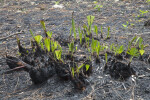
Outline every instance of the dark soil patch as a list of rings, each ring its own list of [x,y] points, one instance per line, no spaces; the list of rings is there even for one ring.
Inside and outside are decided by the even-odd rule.
[[[113,57],[112,53],[108,54],[108,63],[106,67],[105,60],[105,54],[103,53],[100,54],[99,59],[95,59],[95,57],[92,57],[92,63],[88,59],[89,53],[84,51],[86,47],[84,38],[81,46],[78,38],[75,43],[78,47],[79,51],[75,52],[73,57],[71,60],[69,55],[63,55],[64,59],[66,59],[66,63],[55,61],[51,58],[51,54],[49,55],[41,50],[37,47],[37,52],[33,53],[31,48],[30,43],[31,36],[29,30],[30,29],[36,34],[42,34],[44,38],[45,36],[40,24],[40,20],[45,20],[47,31],[53,31],[53,35],[54,39],[60,43],[67,54],[67,43],[71,42],[73,37],[69,37],[71,25],[72,12],[74,11],[75,22],[77,26],[81,26],[87,22],[86,15],[94,15],[95,19],[93,25],[98,25],[99,29],[99,34],[97,37],[95,33],[91,33],[93,38],[103,43],[110,45],[112,43],[127,46],[129,41],[136,35],[142,37],[144,41],[144,44],[150,44],[149,19],[149,13],[144,14],[144,17],[137,17],[139,14],[139,10],[149,10],[149,5],[142,0],[137,1],[123,0],[118,1],[118,2],[110,0],[100,0],[100,4],[104,6],[101,8],[100,12],[93,8],[95,7],[91,0],[79,2],[63,0],[59,3],[64,5],[64,8],[51,8],[55,4],[50,0],[36,0],[28,1],[24,0],[20,1],[11,0],[11,1],[6,0],[1,3],[0,12],[0,54],[3,56],[0,56],[0,95],[1,99],[44,99],[67,100],[77,100],[81,99],[86,100],[86,99],[105,100],[121,100],[138,99],[149,100],[150,96],[150,52],[150,47],[148,46],[145,50],[145,54],[137,58],[133,58],[133,62],[128,67],[129,56],[124,53],[123,58],[117,57]],[[82,71],[79,75],[75,74],[74,79],[71,75],[71,71],[69,67],[79,63],[89,64],[91,67],[87,72],[84,65]],[[19,38],[21,43],[22,48],[18,49],[16,38],[16,33]],[[108,25],[110,28],[110,35],[111,35],[109,39],[105,39],[107,34],[107,29]],[[127,20],[130,23],[126,29],[121,25],[126,23]],[[103,26],[103,38],[101,38],[101,34],[100,27]],[[13,71],[9,68],[17,68],[20,67],[18,71]],[[22,52],[20,56],[19,56],[17,51]],[[9,59],[6,60],[6,51]],[[6,73],[9,69],[10,71]],[[26,47],[27,49],[23,49]]]

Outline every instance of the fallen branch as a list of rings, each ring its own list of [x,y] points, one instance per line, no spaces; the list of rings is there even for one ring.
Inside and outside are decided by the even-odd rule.
[[[25,68],[25,66],[18,66],[20,67],[16,67],[12,69],[8,70],[2,74],[8,74],[14,71],[18,70],[22,68]]]
[[[12,34],[5,37],[0,38],[0,40],[3,40],[15,35],[20,34],[21,34],[19,31],[18,33]]]

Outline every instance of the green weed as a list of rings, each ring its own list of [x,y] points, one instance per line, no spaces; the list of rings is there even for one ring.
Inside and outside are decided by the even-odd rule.
[[[73,16],[73,12],[72,15],[72,32],[73,30],[75,41],[76,39],[76,33],[75,22]]]
[[[61,52],[62,54],[61,50],[55,50],[56,58],[59,60],[61,60]]]
[[[106,52],[105,55],[105,59],[107,65],[108,59],[107,53]]]
[[[89,35],[88,33],[89,36],[91,34],[91,30],[92,24],[94,20],[95,16],[88,15],[90,16],[87,16],[88,25],[89,29],[88,27],[89,31]]]
[[[80,29],[80,27],[78,27],[79,36],[80,40],[80,44],[82,44],[82,33]]]
[[[130,55],[131,55],[130,62],[131,64],[133,57],[138,57],[139,56],[139,52],[138,49],[134,48],[130,48],[132,49],[128,49],[130,50],[126,53]]]
[[[69,50],[71,53],[72,56],[74,52],[74,41],[72,41],[69,45],[68,43]]]
[[[35,40],[39,45],[40,43],[41,42],[43,37],[40,35],[38,35],[34,37]]]
[[[103,6],[104,5],[96,5],[94,8],[95,10],[96,8],[99,12]]]
[[[146,10],[139,10],[140,14],[139,13],[138,17],[144,17],[144,13],[145,14],[149,12]]]
[[[94,25],[94,31],[96,34],[98,38],[98,29],[97,25]]]
[[[107,31],[107,35],[106,39],[110,38],[110,27],[108,27]]]
[[[115,55],[120,55],[124,50],[124,46],[122,45],[121,46],[117,46],[116,48],[114,45],[114,49],[113,47]]]
[[[45,38],[44,43],[45,43],[45,47],[46,47],[48,52],[50,52],[50,39],[49,38]]]

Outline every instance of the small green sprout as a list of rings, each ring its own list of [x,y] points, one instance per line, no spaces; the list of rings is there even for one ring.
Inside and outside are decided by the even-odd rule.
[[[87,25],[84,24],[83,26],[84,32],[85,30],[88,36],[90,34],[88,29]]]
[[[99,11],[100,11],[100,9],[104,6],[102,5],[97,5],[93,8],[96,9]]]
[[[47,38],[47,33],[45,25],[45,23],[42,19],[40,22],[44,31],[44,32]]]
[[[61,50],[55,50],[56,58],[59,60],[61,60],[61,52],[62,54]]]
[[[62,53],[62,48],[60,44],[58,44],[58,50],[61,50]]]
[[[105,59],[107,65],[108,60],[107,53],[105,53]]]
[[[107,39],[110,38],[110,27],[108,27],[107,32],[107,38],[106,36]]]
[[[78,67],[77,65],[77,73],[79,74],[80,73],[80,69],[86,64],[83,64]]]
[[[140,14],[140,15],[137,16],[139,17],[143,17],[144,15],[145,14],[149,12],[146,10],[139,10]]]
[[[110,51],[113,51],[114,49],[114,44],[113,42],[110,46]]]
[[[85,39],[87,48],[89,47],[89,39],[90,41],[89,37],[86,37],[85,35]]]
[[[134,47],[136,47],[137,45],[138,44],[138,50],[139,50],[140,55],[143,55],[145,52],[144,48],[148,46],[141,43],[143,42],[143,39],[140,37],[135,36],[131,41],[130,40],[128,45],[127,53],[131,47],[134,41],[136,42],[134,43]],[[136,41],[135,40],[136,40]],[[139,43],[139,44],[138,43]]]
[[[70,68],[72,69],[72,75],[74,78],[75,72],[74,67]]]
[[[91,61],[92,61],[92,59],[91,55],[87,58]]]
[[[92,42],[91,47],[92,55],[96,50],[96,48],[98,41],[93,39],[92,37]]]
[[[139,52],[141,56],[145,53],[145,49],[144,51],[145,47],[147,47],[147,45],[145,45],[141,42],[143,42],[143,40],[140,36],[138,39],[139,44],[138,45]]]
[[[74,41],[72,41],[69,45],[68,43],[69,50],[71,53],[71,55],[73,55],[74,49]]]
[[[150,4],[150,0],[146,0],[147,3]]]
[[[46,47],[48,52],[50,52],[50,39],[49,38],[45,38],[44,43],[45,43],[45,47]]]
[[[88,35],[92,34],[91,33],[91,30],[92,24],[94,20],[95,16],[88,15],[90,16],[87,16],[88,25],[89,29],[89,34]]]
[[[76,33],[75,22],[73,16],[73,12],[72,15],[72,32],[73,30],[75,41],[76,39]]]
[[[35,40],[39,45],[43,37],[40,35],[38,35],[34,37]]]
[[[35,37],[31,29],[29,30],[31,35],[32,35],[33,39]]]
[[[79,77],[80,70],[84,65],[86,68],[86,70],[87,72],[90,66],[89,64],[85,64],[87,65],[83,64],[78,67],[77,65],[77,70],[76,71]]]
[[[94,31],[98,37],[98,28],[96,24],[94,27]]]
[[[103,26],[101,26],[101,38],[103,38]]]
[[[89,54],[91,51],[89,47],[88,50]]]
[[[140,39],[141,41],[141,37],[139,37],[136,39],[136,43],[135,41],[134,46],[136,46],[139,41]]]
[[[133,57],[138,57],[139,56],[139,52],[138,49],[134,48],[130,48],[132,49],[128,49],[130,50],[127,52],[130,56],[131,55],[130,62],[131,64]]]
[[[104,51],[105,50],[106,52],[109,47],[108,46],[103,44],[101,52],[102,51]]]
[[[40,42],[41,48],[43,50],[44,50],[44,46],[43,42]]]
[[[55,5],[58,5],[60,2],[61,1],[54,1]]]
[[[45,23],[42,19],[40,22],[42,26],[43,29],[46,30]]]
[[[20,56],[21,56],[21,53],[19,52],[16,53]]]
[[[82,33],[80,29],[80,27],[78,27],[79,36],[80,40],[80,44],[82,44]]]
[[[143,49],[143,44],[142,46],[143,39],[141,37],[139,40],[139,48]]]
[[[130,23],[131,28],[132,26],[136,26],[134,25],[136,24]]]
[[[125,28],[127,28],[127,25],[123,24],[121,25]]]
[[[145,52],[146,51],[142,49],[140,50],[139,51],[140,55],[142,56]]]
[[[120,55],[124,50],[124,46],[122,45],[120,46],[114,47],[115,56],[116,55]]]
[[[139,48],[140,50],[144,50],[148,45],[145,45],[141,42],[143,42],[143,40],[140,36],[139,43]]]
[[[126,24],[122,24],[123,27],[126,28],[128,27],[129,23],[130,22],[126,21]]]
[[[46,32],[48,36],[49,37],[51,38],[52,36],[52,32],[49,31]]]
[[[90,66],[91,65],[87,64],[84,66],[86,67],[86,71],[88,71],[88,70]]]
[[[95,4],[99,3],[97,1],[93,1],[94,5]]]
[[[76,50],[77,52],[77,48],[78,48],[76,45]]]
[[[129,40],[127,52],[129,51],[133,43],[137,38],[137,36],[133,37],[133,38],[130,42]]]
[[[98,41],[97,45],[98,44],[96,48],[97,58],[99,55],[100,51],[102,51],[102,47]]]
[[[57,49],[58,43],[55,41],[51,40],[51,49],[53,53],[55,53],[53,52]]]
[[[70,28],[70,32],[69,36],[71,36],[72,32],[72,28]]]

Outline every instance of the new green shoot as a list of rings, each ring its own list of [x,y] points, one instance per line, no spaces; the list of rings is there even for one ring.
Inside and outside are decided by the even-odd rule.
[[[75,70],[74,72],[74,67],[70,68],[72,69],[72,75],[74,78]]]
[[[48,52],[50,52],[50,39],[49,38],[45,38],[44,42],[45,44],[45,46]]]
[[[107,38],[110,38],[110,27],[108,27],[107,32]]]
[[[90,32],[87,26],[86,26],[84,23],[83,28],[87,35],[90,35]]]
[[[52,36],[52,32],[49,31],[46,32],[48,36],[49,37],[51,38]]]
[[[128,20],[127,22],[126,20],[126,24],[122,24],[123,27],[126,28],[127,28],[127,27],[129,24]]]
[[[61,60],[61,50],[55,50],[56,58],[59,60]]]
[[[114,44],[113,42],[110,46],[110,51],[113,51],[114,49]]]
[[[98,37],[98,28],[96,24],[94,27],[94,31]]]
[[[108,60],[107,53],[105,53],[105,59],[107,65]]]
[[[43,50],[44,50],[44,46],[43,42],[40,42],[41,48]]]
[[[130,50],[126,53],[130,55],[131,55],[130,62],[131,64],[133,57],[138,57],[139,56],[139,52],[138,49],[134,48],[130,48],[132,49],[128,49]]]
[[[43,29],[46,30],[45,23],[42,19],[40,22],[42,26]]]
[[[143,17],[144,15],[145,14],[149,12],[146,10],[139,10],[140,13],[141,14],[137,16],[140,17],[140,16]]]
[[[69,45],[68,43],[69,50],[71,53],[71,55],[73,55],[74,49],[74,41],[72,41]]]
[[[80,29],[80,27],[78,27],[79,36],[80,40],[80,44],[82,44],[82,33]]]
[[[103,26],[101,26],[101,38],[103,38]]]
[[[76,33],[75,22],[73,17],[73,13],[72,16],[72,32],[73,30],[75,41],[76,39]]]
[[[31,35],[32,35],[33,39],[35,37],[31,29],[29,30]]]
[[[87,35],[90,35],[91,33],[91,28],[92,24],[94,20],[95,16],[93,16],[89,15],[88,17],[87,15],[87,19],[89,28],[89,32],[90,34]]]
[[[38,35],[34,37],[35,40],[39,45],[43,37],[40,35]]]
[[[92,54],[96,51],[96,47],[98,42],[96,39],[95,41],[93,37],[92,39],[91,49],[92,53]]]
[[[89,37],[86,37],[85,35],[85,39],[87,48],[89,47],[89,39],[90,41]]]
[[[117,55],[121,54],[124,50],[124,46],[122,45],[120,46],[114,47],[115,56],[116,55]]]
[[[147,3],[150,4],[150,0],[146,0]]]
[[[129,40],[128,47],[127,52],[128,52],[132,45],[132,43],[136,40],[137,36],[133,37],[133,38],[130,42]]]
[[[102,48],[99,42],[97,43],[98,45],[97,44],[96,49],[97,57],[98,57],[100,52],[102,49]]]
[[[90,66],[91,65],[87,64],[84,66],[86,67],[86,71],[88,71],[88,70]]]
[[[53,53],[54,53],[54,52],[57,48],[58,45],[56,41],[51,40],[51,49]]]
[[[142,56],[145,52],[146,51],[142,49],[140,50],[139,51],[140,55]]]
[[[80,69],[86,64],[83,64],[78,67],[77,65],[77,73],[79,74],[80,73]]]
[[[93,8],[96,9],[99,11],[100,11],[100,9],[104,6],[102,5],[97,5]]]

